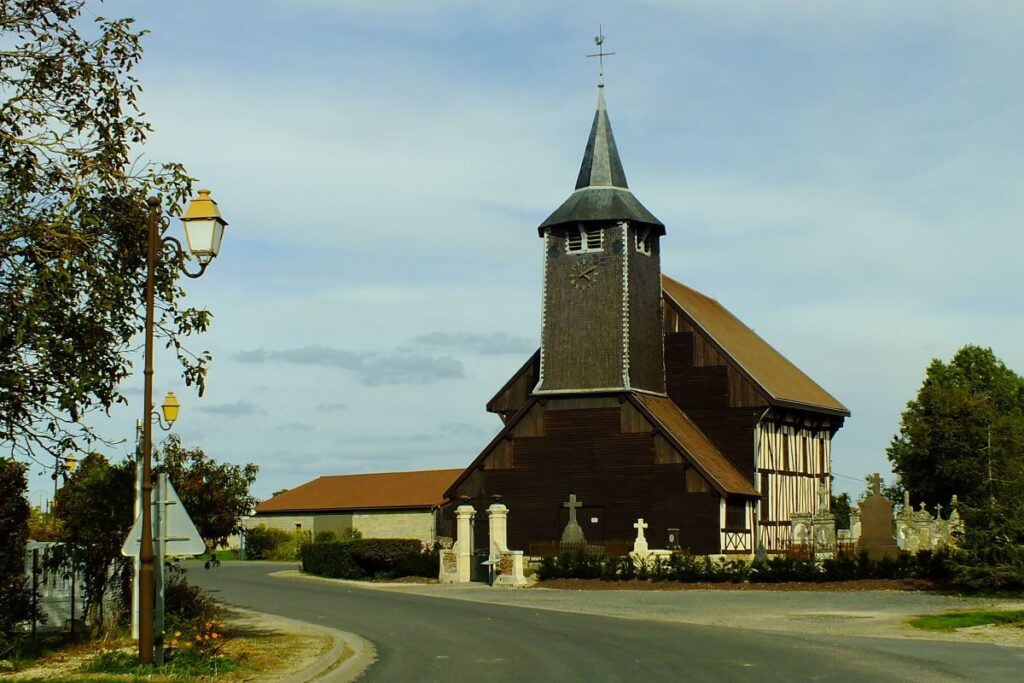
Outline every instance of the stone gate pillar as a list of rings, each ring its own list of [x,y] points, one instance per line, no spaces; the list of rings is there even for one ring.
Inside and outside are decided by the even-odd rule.
[[[456,508],[457,534],[454,549],[456,553],[456,583],[467,583],[471,581],[472,557],[474,543],[472,522],[476,512],[472,505],[464,504]]]
[[[508,551],[507,540],[507,522],[508,508],[500,502],[494,502],[487,510],[489,518],[489,535],[490,541],[489,554],[491,558],[497,557],[502,553]]]

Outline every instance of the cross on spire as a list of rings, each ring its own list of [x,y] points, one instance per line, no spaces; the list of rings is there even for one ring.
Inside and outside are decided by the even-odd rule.
[[[585,55],[589,58],[598,57],[599,61],[599,87],[604,88],[603,61],[603,57],[615,55],[615,52],[603,52],[603,46],[605,39],[601,25],[599,23],[599,35],[594,38],[595,43],[598,48],[598,52],[593,54]]]

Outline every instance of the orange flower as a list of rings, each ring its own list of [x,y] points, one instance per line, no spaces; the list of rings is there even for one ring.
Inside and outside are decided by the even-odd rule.
[[[216,639],[220,637],[220,634],[219,634],[215,632],[211,634],[212,639]]]
[[[195,640],[201,642],[203,638],[201,635],[196,635],[195,638]]]
[[[175,631],[174,633],[174,637],[177,638],[181,636],[183,634],[179,631]]]

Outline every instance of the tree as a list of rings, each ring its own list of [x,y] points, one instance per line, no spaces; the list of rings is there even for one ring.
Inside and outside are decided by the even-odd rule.
[[[200,534],[210,547],[226,547],[228,537],[242,531],[241,518],[249,514],[256,502],[250,491],[259,469],[254,463],[241,466],[228,463],[219,463],[209,457],[200,449],[188,449],[183,447],[179,437],[171,434],[163,444],[158,471],[166,472]]]
[[[8,459],[0,459],[0,655],[2,655],[4,642],[12,637],[18,624],[28,619],[32,615],[31,590],[25,572],[25,554],[28,537],[29,504],[26,498],[27,484],[24,465]]]
[[[960,581],[978,588],[1024,588],[1024,379],[1005,366],[991,350],[969,345],[959,350],[948,365],[933,359],[917,397],[902,415],[899,434],[894,437],[887,453],[900,480],[899,485],[925,504],[947,503],[955,493],[961,502],[960,510],[965,522],[965,534],[960,544],[964,552],[954,560]]]
[[[83,19],[84,0],[2,0],[0,19],[0,91],[6,99],[0,104],[0,441],[21,457],[34,457],[43,452],[62,455],[99,436],[79,421],[84,414],[127,402],[117,386],[131,371],[130,341],[143,327],[141,311],[145,278],[146,196],[157,195],[173,214],[188,195],[192,182],[181,165],[140,163],[136,156],[151,129],[137,103],[141,85],[131,74],[142,55],[141,39],[145,32],[134,30],[132,19]],[[182,347],[182,337],[207,329],[210,313],[180,306],[179,268],[167,260],[157,267],[158,331],[177,352],[186,382],[202,388],[209,354],[192,355]]]
[[[120,554],[120,550],[134,522],[134,464],[128,461],[111,465],[101,454],[91,453],[82,460],[66,484],[58,491],[54,506],[54,513],[60,525],[60,538],[62,545],[56,554],[59,565],[69,572],[73,571],[84,579],[85,598],[90,624],[100,624],[103,617],[103,598],[107,594],[112,574],[123,582],[130,566]]]
[[[1008,368],[988,349],[969,345],[960,349],[948,365],[937,359],[932,361],[916,398],[909,402],[901,418],[899,433],[893,439],[886,452],[902,489],[909,490],[915,500],[946,505],[954,494],[968,506],[983,506],[1015,469],[1020,467],[1024,454],[1019,436],[1024,415],[1024,379]]]

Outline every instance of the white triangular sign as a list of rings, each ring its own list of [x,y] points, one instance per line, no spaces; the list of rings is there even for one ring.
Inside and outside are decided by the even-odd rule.
[[[165,475],[160,475],[153,489],[154,496],[152,521],[154,542],[165,541],[165,555],[194,555],[206,552],[206,545],[188,514],[177,493]],[[139,555],[142,532],[142,516],[140,513],[121,549],[121,555],[132,557]]]

